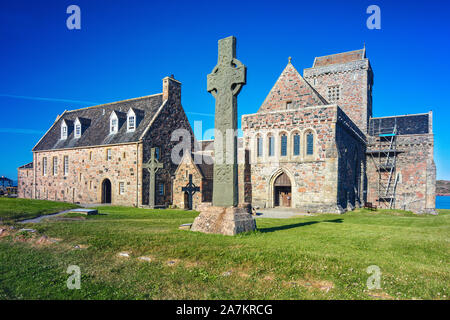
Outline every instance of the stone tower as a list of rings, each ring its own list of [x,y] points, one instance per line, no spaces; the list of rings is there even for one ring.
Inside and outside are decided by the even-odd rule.
[[[312,68],[308,68],[304,70],[304,77],[320,94],[324,98],[330,103],[337,103],[341,108],[364,133],[367,133],[369,120],[372,115],[372,97],[373,75],[369,60],[365,56],[365,48],[363,49],[325,56],[316,57]]]

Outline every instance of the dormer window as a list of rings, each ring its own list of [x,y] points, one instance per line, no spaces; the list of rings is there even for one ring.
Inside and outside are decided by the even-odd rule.
[[[133,109],[130,109],[127,114],[127,131],[135,131],[136,127],[136,115]]]
[[[68,133],[68,128],[65,122],[64,121],[61,127],[61,139],[63,140],[67,139]]]
[[[74,137],[76,138],[80,138],[81,136],[82,129],[81,127],[81,123],[79,119],[77,118],[74,125]]]
[[[110,134],[114,134],[118,132],[118,118],[115,112],[114,111],[111,115],[110,120]]]

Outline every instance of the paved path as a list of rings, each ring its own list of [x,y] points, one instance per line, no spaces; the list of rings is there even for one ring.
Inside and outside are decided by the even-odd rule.
[[[49,217],[53,217],[61,215],[66,213],[71,212],[74,210],[72,209],[70,210],[66,210],[61,212],[50,214],[40,216],[35,218],[19,221],[19,223],[39,223],[44,219]]]
[[[299,209],[291,208],[267,208],[263,209],[258,209],[256,210],[257,214],[254,218],[288,218],[306,216],[313,216],[313,214],[306,213]]]

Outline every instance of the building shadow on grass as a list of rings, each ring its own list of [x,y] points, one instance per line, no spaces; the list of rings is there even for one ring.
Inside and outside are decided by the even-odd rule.
[[[258,228],[258,231],[265,233],[278,231],[291,229],[294,228],[302,227],[319,223],[325,223],[323,222],[334,223],[343,223],[343,219],[342,218],[338,218],[336,219],[327,220],[319,221],[311,221],[293,224],[287,225],[283,225],[274,227],[264,228]]]

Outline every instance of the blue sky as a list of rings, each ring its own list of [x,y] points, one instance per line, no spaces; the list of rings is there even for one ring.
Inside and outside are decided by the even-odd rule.
[[[450,72],[448,14],[450,7],[449,1],[348,1],[233,1],[226,5],[221,1],[153,1],[113,0],[29,1],[1,1],[0,8],[0,120],[0,174],[16,179],[17,167],[32,160],[32,148],[57,117],[66,109],[72,109],[162,92],[162,78],[173,73],[182,83],[182,102],[191,122],[203,121],[203,130],[213,127],[214,99],[206,91],[206,76],[214,67],[217,57],[217,40],[230,35],[237,36],[237,56],[248,68],[247,84],[239,95],[239,114],[255,113],[292,55],[292,63],[299,71],[312,66],[314,57],[362,48],[364,42],[375,74],[373,97],[374,116],[383,116],[434,111],[435,157],[438,179],[450,179],[450,163],[445,157],[450,153],[448,76]],[[81,30],[69,30],[66,26],[66,7],[76,3],[81,9]],[[369,30],[366,26],[367,6],[377,4],[381,9],[381,30]]]

